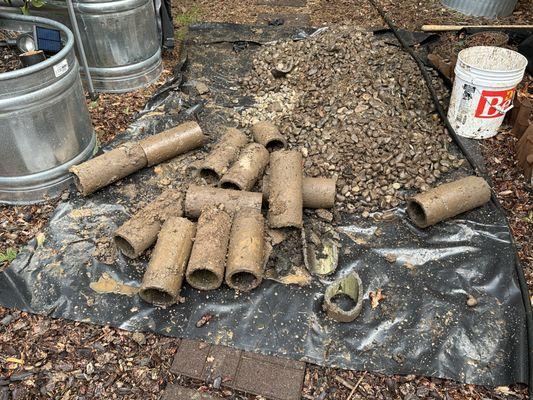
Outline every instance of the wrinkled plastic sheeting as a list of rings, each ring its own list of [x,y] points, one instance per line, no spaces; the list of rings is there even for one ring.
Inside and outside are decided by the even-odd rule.
[[[214,343],[331,366],[391,374],[418,374],[494,386],[526,381],[528,369],[524,309],[514,268],[515,257],[504,215],[490,205],[425,230],[418,230],[399,209],[395,220],[378,222],[347,215],[337,231],[340,242],[339,266],[334,275],[323,278],[314,277],[311,286],[301,287],[266,281],[251,293],[236,293],[225,286],[213,292],[198,292],[187,285],[181,290],[186,302],[163,310],[143,303],[135,293],[147,264],[146,257],[130,260],[117,253],[110,239],[113,231],[129,217],[131,204],[153,198],[161,191],[153,168],[144,170],[87,198],[78,197],[73,193],[69,202],[61,203],[44,231],[44,241],[38,243],[34,240],[0,276],[0,304],[34,313],[139,331],[151,331],[170,336],[201,339]],[[194,115],[213,141],[227,122],[228,110],[250,104],[251,99],[240,93],[233,80],[248,71],[254,50],[263,42],[293,36],[296,32],[286,28],[234,26],[224,23],[192,27],[187,57],[175,83],[162,90],[153,108],[147,110],[119,140],[147,136]],[[342,324],[327,319],[322,309],[323,293],[329,283],[355,270],[364,282],[364,312],[352,323]],[[210,103],[177,90],[192,80],[206,77],[214,96]],[[381,289],[385,297],[374,310],[370,307],[369,293]],[[196,322],[208,312],[215,316],[208,325],[197,329]],[[477,297],[479,304],[471,309],[466,304],[467,294]],[[174,182],[186,181],[186,176],[175,173]],[[389,253],[396,256],[396,262],[390,263]],[[190,155],[182,155],[180,160],[187,162]]]

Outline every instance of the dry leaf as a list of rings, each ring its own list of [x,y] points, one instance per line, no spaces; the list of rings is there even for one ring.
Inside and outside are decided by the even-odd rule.
[[[41,232],[36,235],[37,247],[41,247],[44,243],[46,238],[44,233]]]
[[[380,288],[376,291],[378,292],[371,292],[369,293],[369,297],[371,301],[371,305],[372,309],[374,309],[378,307],[380,301],[385,299],[386,298],[382,293],[382,289]]]

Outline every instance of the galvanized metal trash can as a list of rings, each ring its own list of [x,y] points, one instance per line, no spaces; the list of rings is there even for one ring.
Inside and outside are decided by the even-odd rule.
[[[135,90],[146,86],[156,81],[162,72],[162,59],[159,32],[157,26],[157,17],[154,7],[153,0],[72,0],[93,83],[96,91],[120,93]],[[43,7],[31,8],[30,14],[52,19],[61,23],[72,29],[65,0],[46,0]],[[16,11],[24,3],[20,0],[11,0],[11,9]]]
[[[58,195],[71,184],[72,178],[68,170],[73,165],[81,163],[92,156],[95,146],[95,137],[83,90],[79,73],[79,65],[74,53],[74,36],[67,27],[57,22],[42,18],[0,13],[0,28],[18,31],[31,31],[34,24],[60,30],[64,43],[61,51],[42,62],[32,66],[0,74],[0,204],[28,204],[41,202]]]
[[[505,17],[511,15],[515,8],[518,0],[441,0],[441,3],[445,6],[467,15],[482,17],[493,18]]]

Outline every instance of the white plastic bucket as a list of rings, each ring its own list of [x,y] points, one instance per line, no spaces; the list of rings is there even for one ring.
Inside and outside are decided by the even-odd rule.
[[[489,138],[497,134],[507,112],[513,108],[513,101],[517,85],[522,81],[528,61],[524,56],[514,51],[499,47],[477,46],[463,50],[459,53],[455,71],[456,78],[454,84],[448,112],[448,118],[452,126],[458,135],[469,138],[482,139]]]

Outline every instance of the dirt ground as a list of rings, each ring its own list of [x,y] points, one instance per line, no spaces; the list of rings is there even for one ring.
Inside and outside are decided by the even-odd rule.
[[[134,333],[76,322],[50,319],[0,307],[0,399],[93,399],[97,398],[144,399],[158,399],[168,383],[176,381],[204,391],[215,392],[222,398],[251,399],[257,398],[226,390],[216,391],[197,382],[174,377],[168,372],[176,347],[176,340],[155,335]],[[355,372],[308,366],[302,395],[304,399],[347,399],[356,384],[352,399],[374,398],[393,399],[504,399],[527,398],[527,387],[518,386],[490,389],[443,380],[411,376],[387,376],[362,372]],[[527,188],[513,158],[515,138],[507,131],[485,142],[486,158],[496,192],[508,214],[511,228],[519,246],[519,255],[527,274],[530,291],[533,294],[533,244],[530,238],[533,230],[533,201],[531,189]],[[131,123],[146,101],[165,80],[178,59],[177,50],[165,54],[165,71],[156,85],[125,95],[101,95],[98,101],[88,103],[100,143],[106,143]],[[38,234],[54,210],[55,202],[42,205],[0,208],[0,270],[6,267],[23,245]],[[213,21],[243,23],[255,23],[259,14],[273,12],[272,8],[254,5],[254,1],[219,0],[214,7],[211,0],[181,0],[174,6],[178,26],[197,21]],[[384,26],[383,22],[367,2],[348,0],[309,0],[306,8],[275,8],[277,12],[300,12],[309,14],[314,26],[343,23],[373,27]],[[423,24],[438,23],[487,23],[445,9],[435,0],[403,0],[400,7],[397,0],[382,0],[381,4],[398,26],[408,29],[417,29]],[[531,23],[533,16],[532,0],[520,0],[516,11],[510,18],[500,19],[497,23]],[[177,29],[179,37],[184,34],[185,28]]]

